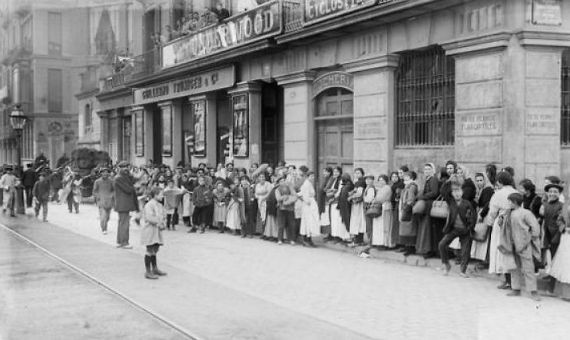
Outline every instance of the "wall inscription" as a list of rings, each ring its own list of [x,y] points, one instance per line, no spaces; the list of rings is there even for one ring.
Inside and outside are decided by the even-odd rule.
[[[459,117],[458,116],[459,132],[462,136],[479,136],[501,134],[501,125],[498,112],[478,112],[480,113],[469,114],[465,114]]]
[[[526,121],[526,134],[554,134],[558,132],[558,121],[554,115],[549,113],[528,113]]]

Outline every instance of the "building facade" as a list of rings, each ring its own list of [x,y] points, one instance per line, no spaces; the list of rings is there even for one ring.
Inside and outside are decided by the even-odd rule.
[[[473,171],[481,171],[486,163],[515,167],[517,180],[527,177],[536,181],[540,188],[545,175],[558,174],[570,181],[570,171],[563,166],[570,161],[569,57],[570,37],[570,4],[555,0],[479,0],[466,2],[457,0],[375,0],[347,2],[274,0],[237,9],[235,0],[222,2],[231,16],[201,26],[190,19],[191,29],[177,31],[181,18],[204,17],[214,5],[207,1],[142,1],[142,54],[133,58],[133,68],[123,73],[124,85],[105,94],[104,98],[123,98],[116,117],[130,117],[130,159],[138,165],[151,161],[175,166],[178,162],[215,164],[233,161],[239,167],[261,162],[275,163],[279,160],[316,169],[339,164],[347,171],[360,167],[377,176],[405,164],[418,171],[426,161],[441,164],[452,158]],[[132,103],[127,99],[130,90]]]
[[[79,69],[83,64],[89,48],[86,42],[88,18],[86,8],[63,8],[30,1],[5,1],[2,9],[3,17],[1,40],[3,91],[3,111],[0,161],[7,163],[17,163],[15,148],[17,144],[8,123],[8,117],[14,104],[20,104],[26,116],[30,118],[23,131],[22,150],[22,161],[30,161],[40,154],[44,154],[53,164],[64,154],[68,155],[77,145],[77,101],[73,94],[80,86]]]

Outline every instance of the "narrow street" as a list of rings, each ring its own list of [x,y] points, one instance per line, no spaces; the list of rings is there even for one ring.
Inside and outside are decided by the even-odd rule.
[[[314,249],[241,238],[212,231],[202,234],[187,234],[183,228],[165,234],[165,245],[158,254],[159,265],[170,274],[156,281],[143,280],[143,247],[139,246],[139,226],[131,225],[131,250],[116,249],[114,245],[116,222],[114,215],[110,225],[110,234],[100,234],[95,206],[82,205],[79,214],[69,214],[64,206],[50,205],[50,223],[44,224],[29,216],[21,216],[15,219],[0,217],[0,222],[75,265],[107,285],[115,288],[127,297],[188,330],[200,338],[209,339],[319,339],[323,338],[336,339],[372,338],[377,339],[423,339],[428,338],[499,339],[522,338],[562,339],[570,329],[565,319],[570,311],[570,304],[557,299],[545,297],[538,305],[528,298],[510,298],[495,288],[497,282],[483,278],[464,279],[454,275],[446,277],[432,268],[419,268],[376,259],[363,259],[348,253],[319,248]],[[13,331],[18,332],[18,322],[12,322]]]

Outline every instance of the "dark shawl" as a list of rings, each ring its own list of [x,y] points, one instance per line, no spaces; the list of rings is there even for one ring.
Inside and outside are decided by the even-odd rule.
[[[339,196],[339,200],[337,208],[340,210],[341,219],[348,231],[350,226],[351,210],[351,204],[348,199],[350,192],[354,189],[354,185],[351,181],[347,181],[342,188]]]

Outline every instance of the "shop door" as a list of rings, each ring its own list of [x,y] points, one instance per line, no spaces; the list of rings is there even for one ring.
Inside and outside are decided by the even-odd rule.
[[[262,129],[261,162],[276,165],[280,159],[280,143],[282,135],[280,127],[282,127],[282,113],[281,109],[283,106],[282,101],[283,95],[283,89],[275,84],[265,84],[263,88],[262,99]]]
[[[352,92],[344,89],[334,88],[325,91],[317,97],[316,106],[316,119],[318,152],[317,159],[319,174],[321,169],[329,166],[332,167],[341,166],[344,172],[352,173],[353,169],[353,97]]]

